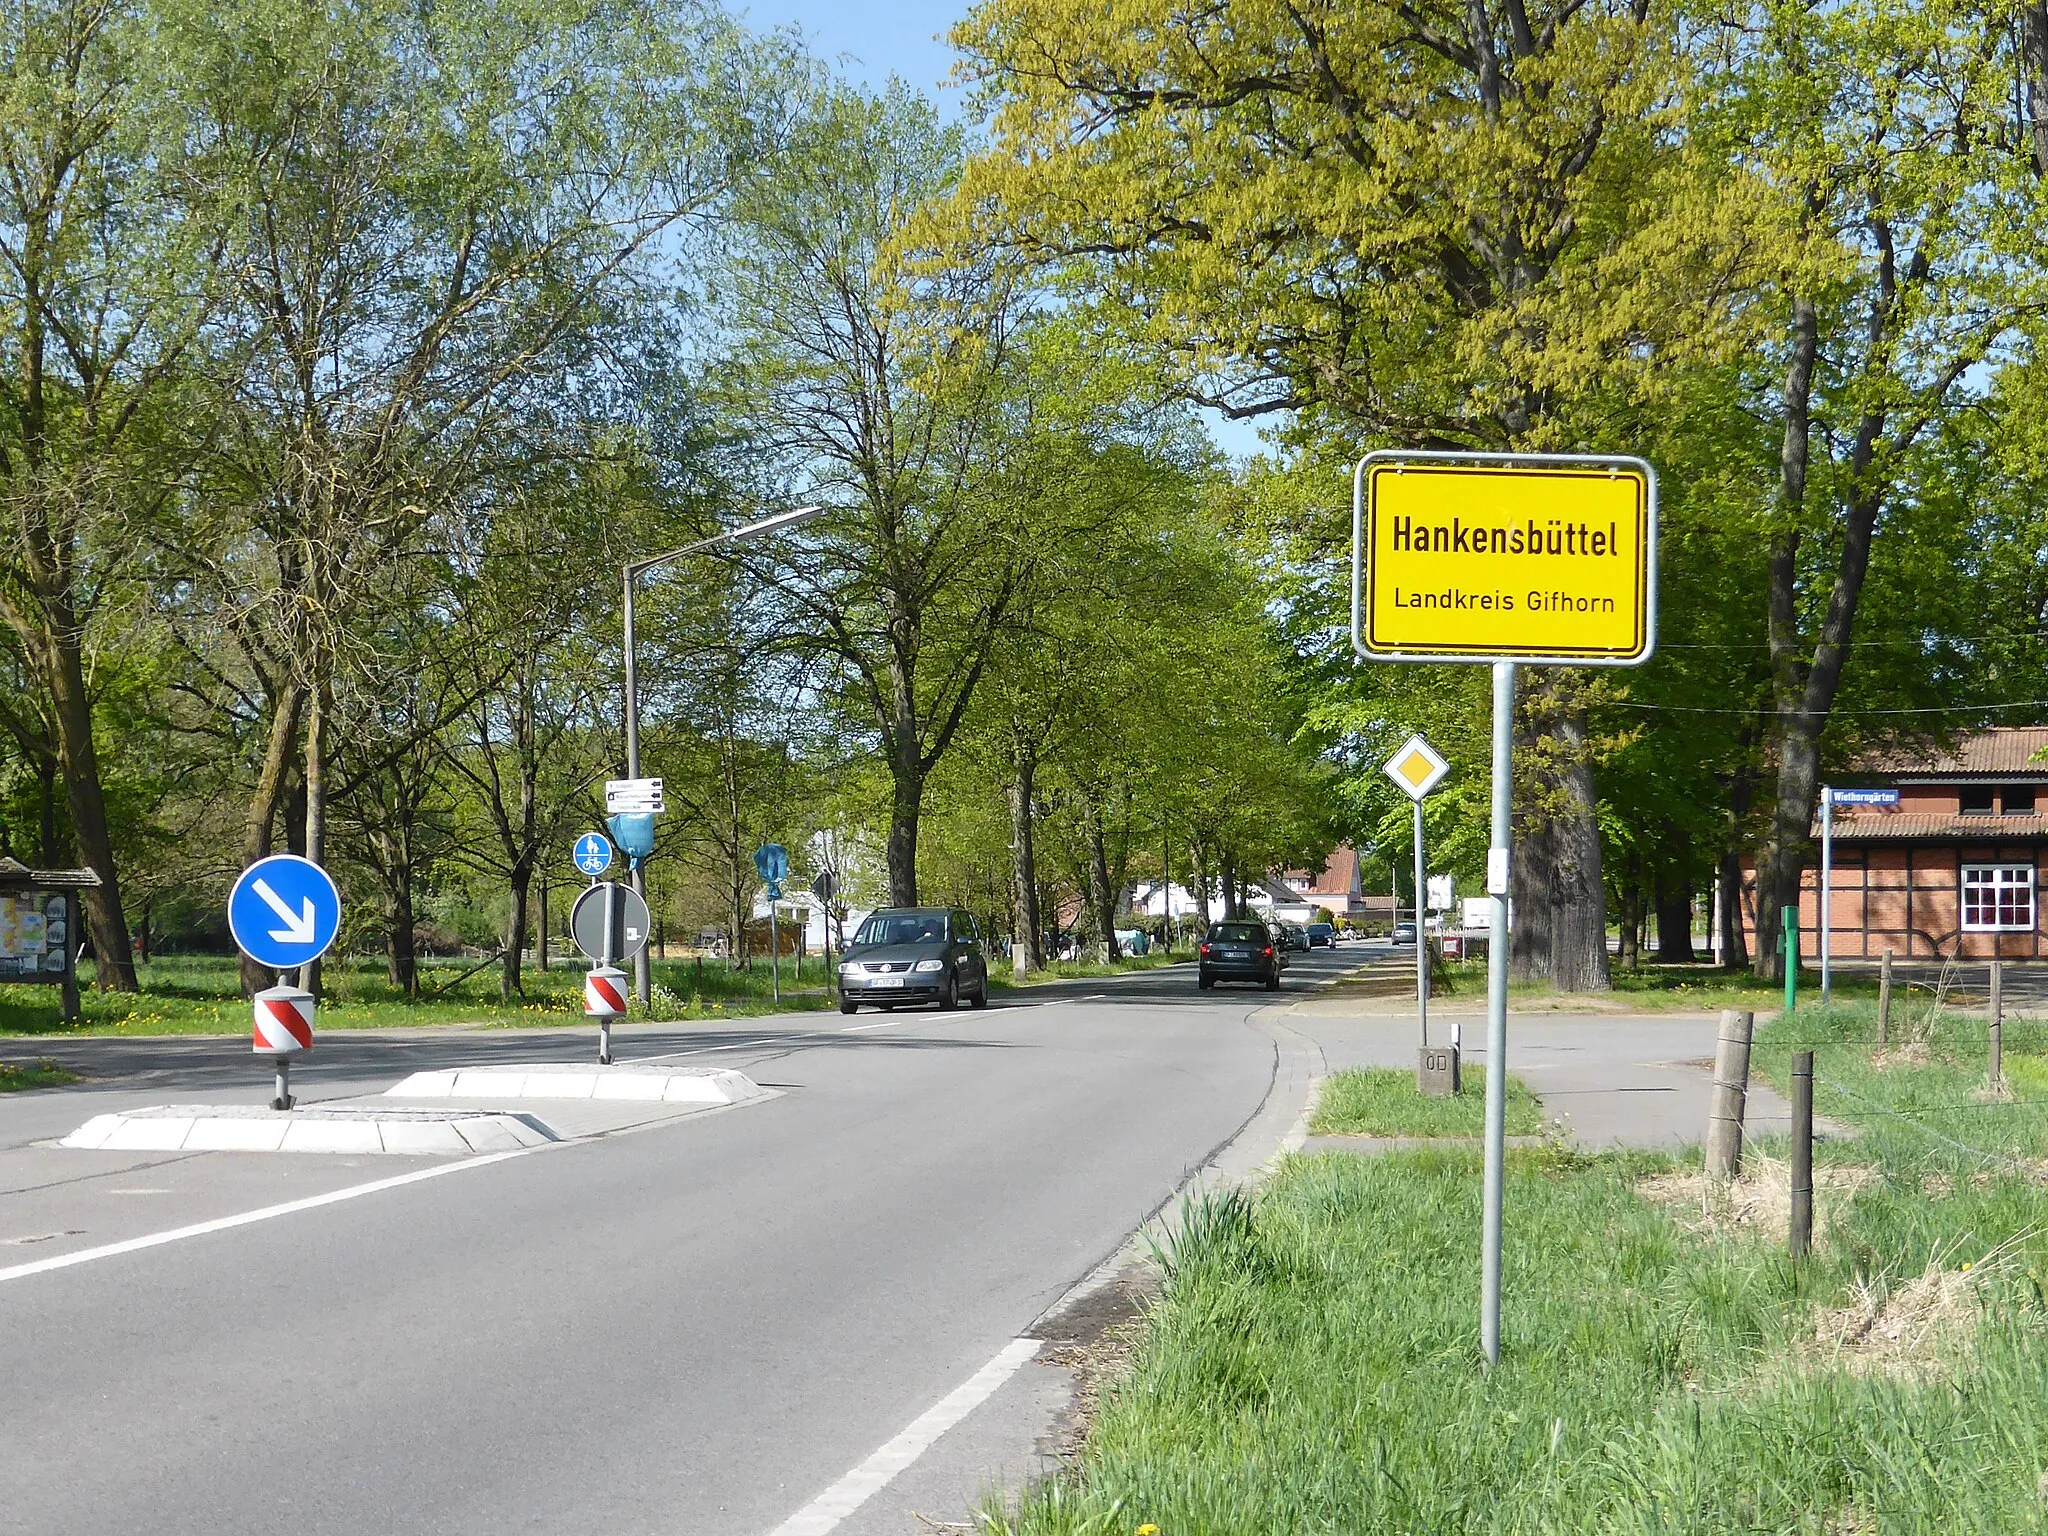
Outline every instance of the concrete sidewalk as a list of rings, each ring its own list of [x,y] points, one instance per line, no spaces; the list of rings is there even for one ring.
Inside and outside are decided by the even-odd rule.
[[[1704,1141],[1711,1093],[1711,1064],[1718,1032],[1718,1014],[1511,1015],[1508,1024],[1508,1067],[1540,1098],[1546,1119],[1562,1119],[1570,1136],[1580,1146],[1675,1149]],[[1414,1015],[1343,1013],[1327,996],[1291,1009],[1286,1022],[1318,1043],[1330,1072],[1361,1066],[1414,1068],[1418,1042]],[[1750,1136],[1789,1133],[1790,1105],[1781,1095],[1752,1078],[1746,1116]],[[1484,1017],[1461,1013],[1462,1048],[1467,1065],[1486,1064]],[[1430,1043],[1447,1043],[1451,1019],[1431,1010]]]

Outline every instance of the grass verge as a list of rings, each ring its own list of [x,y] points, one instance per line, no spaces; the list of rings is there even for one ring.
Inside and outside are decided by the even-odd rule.
[[[0,1093],[55,1087],[78,1081],[77,1077],[47,1058],[27,1063],[13,1063],[0,1061]]]
[[[2008,1092],[1983,1093],[1983,1021],[1916,1015],[1890,1050],[1875,1050],[1865,1007],[1772,1020],[1757,1037],[1758,1072],[1777,1078],[1794,1048],[1815,1048],[1819,1107],[1861,1133],[1820,1147],[1816,1253],[1799,1265],[1784,1256],[1782,1148],[1756,1147],[1740,1200],[1705,1185],[1694,1162],[1550,1147],[1508,1155],[1502,1364],[1483,1373],[1476,1354],[1481,1161],[1468,1149],[1290,1158],[1258,1197],[1233,1192],[1187,1205],[1162,1259],[1166,1286],[1125,1378],[1105,1393],[1078,1466],[983,1514],[987,1532],[1035,1536],[1121,1536],[1151,1524],[1163,1536],[1264,1532],[1707,1533],[2012,1532],[2047,1529],[2042,1477],[2048,1454],[2048,1038],[2021,1024],[2007,1032]]]
[[[1332,1074],[1324,1082],[1310,1129],[1313,1134],[1431,1137],[1477,1137],[1483,1133],[1485,1068],[1465,1067],[1463,1071],[1463,1093],[1455,1097],[1429,1097],[1418,1093],[1413,1070],[1393,1068],[1352,1069]],[[1506,1100],[1508,1135],[1530,1135],[1540,1130],[1540,1106],[1522,1081],[1509,1075]]]
[[[420,996],[408,997],[388,982],[381,962],[343,958],[326,962],[318,1020],[321,1029],[451,1026],[514,1028],[575,1024],[582,1016],[583,967],[557,963],[545,973],[529,965],[522,974],[523,990],[508,1001],[499,994],[499,968],[493,964],[464,977],[475,961],[423,961],[419,972]],[[0,1036],[161,1035],[241,1033],[249,1029],[249,1004],[241,997],[235,960],[213,956],[170,956],[139,965],[140,992],[106,994],[90,988],[90,965],[81,973],[82,1024],[64,1022],[56,988],[0,987]],[[658,960],[654,967],[654,1008],[644,1016],[663,1021],[698,1021],[832,1007],[837,997],[814,958],[798,977],[784,965],[781,1002],[773,998],[773,980],[766,965],[735,973],[717,961]]]
[[[1155,951],[1144,956],[1122,956],[1116,962],[1078,961],[1057,962],[1031,973],[1021,984],[1015,979],[1014,972],[1002,965],[999,958],[990,962],[990,985],[997,990],[1038,985],[1069,979],[1104,978],[1163,968],[1185,962],[1189,959],[1185,951],[1168,954]]]

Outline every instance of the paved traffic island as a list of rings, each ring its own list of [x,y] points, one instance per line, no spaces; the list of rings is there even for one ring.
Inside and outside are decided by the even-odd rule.
[[[58,1144],[69,1149],[100,1151],[216,1151],[350,1154],[465,1155],[516,1150],[561,1140],[554,1130],[532,1115],[475,1109],[427,1110],[340,1105],[276,1111],[260,1106],[167,1105],[94,1116]]]

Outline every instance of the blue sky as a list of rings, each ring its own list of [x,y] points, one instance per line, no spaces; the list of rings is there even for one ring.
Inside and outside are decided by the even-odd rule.
[[[801,27],[819,56],[838,61],[845,74],[878,88],[894,73],[930,94],[951,112],[957,111],[962,93],[938,88],[955,58],[940,38],[967,9],[966,0],[879,0],[857,5],[818,0],[734,0],[752,26],[762,29],[792,23]]]
[[[821,0],[731,0],[752,27],[763,30],[793,23],[802,29],[814,53],[837,64],[844,75],[878,89],[894,74],[926,92],[949,118],[960,110],[964,93],[956,87],[942,87],[956,57],[942,39],[968,7],[969,0],[876,0],[864,5]],[[1249,456],[1262,448],[1254,427],[1204,412],[1211,435],[1232,456]]]

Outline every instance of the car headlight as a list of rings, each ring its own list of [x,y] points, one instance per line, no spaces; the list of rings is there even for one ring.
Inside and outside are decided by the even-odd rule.
[[[939,959],[926,959],[916,962],[914,970],[918,972],[936,972],[943,969],[945,962]]]
[[[865,974],[863,965],[858,962],[843,963],[839,970],[842,977],[857,977]]]

